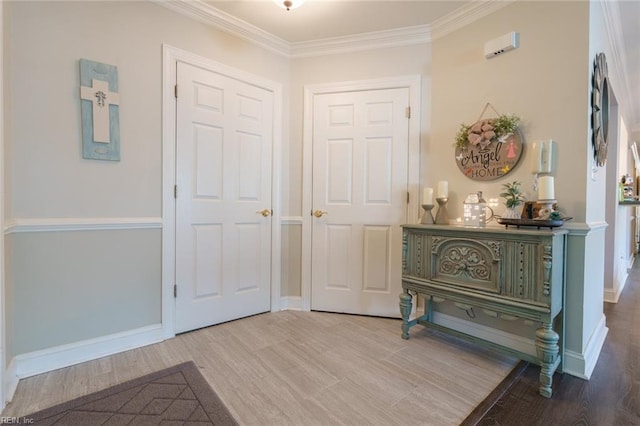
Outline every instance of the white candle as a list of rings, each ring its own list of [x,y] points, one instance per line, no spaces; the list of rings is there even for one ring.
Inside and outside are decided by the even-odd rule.
[[[554,187],[554,176],[543,176],[538,179],[538,200],[550,200],[555,198]]]
[[[444,198],[448,197],[448,182],[446,181],[439,181],[438,184],[438,191],[437,196],[440,198]]]
[[[433,205],[433,188],[429,187],[423,189],[423,204],[428,205]]]

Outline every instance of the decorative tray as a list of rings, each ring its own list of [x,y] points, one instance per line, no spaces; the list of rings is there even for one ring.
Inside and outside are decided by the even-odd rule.
[[[563,225],[565,221],[572,219],[572,217],[566,217],[561,219],[553,220],[523,219],[517,219],[497,218],[497,222],[502,225],[508,228],[510,226],[515,226],[518,228],[522,226],[525,227],[537,227],[538,229],[543,228],[550,228],[559,227]]]

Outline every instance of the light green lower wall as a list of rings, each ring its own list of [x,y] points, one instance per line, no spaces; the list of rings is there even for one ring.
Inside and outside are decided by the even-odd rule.
[[[597,328],[602,317],[603,307],[604,241],[606,228],[604,226],[591,230],[587,233],[573,233],[569,235],[567,250],[566,302],[565,324],[566,334],[566,349],[577,353],[582,354]]]
[[[302,279],[301,269],[302,269],[301,257],[302,247],[302,225],[297,223],[283,225],[281,238],[282,244],[281,255],[281,295],[284,297],[301,297]]]
[[[7,361],[18,355],[161,323],[161,229],[136,229],[131,230],[112,230],[14,233],[7,237],[7,270],[11,272],[7,276]]]
[[[10,235],[4,237],[4,281],[5,285],[4,294],[4,316],[0,320],[4,322],[5,344],[4,364],[5,372],[13,356],[12,346],[13,336],[13,289],[12,266],[12,251],[11,246],[12,236]]]

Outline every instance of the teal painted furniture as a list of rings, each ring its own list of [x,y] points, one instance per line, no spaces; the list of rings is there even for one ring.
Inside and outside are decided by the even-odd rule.
[[[404,225],[403,230],[403,261],[402,292],[400,296],[400,309],[403,321],[402,337],[408,340],[410,327],[419,324],[458,336],[510,354],[541,366],[539,393],[547,398],[552,396],[552,377],[555,371],[561,369],[564,341],[563,307],[565,298],[566,230],[558,228],[547,230],[529,229],[481,228],[441,225]],[[492,317],[512,320],[519,318],[539,323],[535,336],[536,356],[439,325],[432,321],[434,304],[444,300],[450,301],[460,308],[468,311],[481,310]],[[410,321],[414,294],[425,297],[425,314]]]

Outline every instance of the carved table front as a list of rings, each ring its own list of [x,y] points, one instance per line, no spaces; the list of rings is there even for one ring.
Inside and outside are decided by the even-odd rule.
[[[552,375],[561,366],[564,343],[564,323],[562,314],[564,305],[566,240],[567,231],[562,229],[538,230],[491,228],[476,228],[440,225],[404,225],[403,230],[403,292],[400,296],[400,309],[403,320],[402,337],[408,340],[410,326],[421,324],[501,350],[541,366],[539,392],[547,398],[552,395]],[[443,300],[449,300],[462,309],[478,308],[492,317],[511,319],[521,318],[541,324],[535,333],[536,357],[506,345],[494,343],[475,336],[447,328],[433,322],[433,304]],[[425,314],[410,321],[414,293],[425,297]]]

